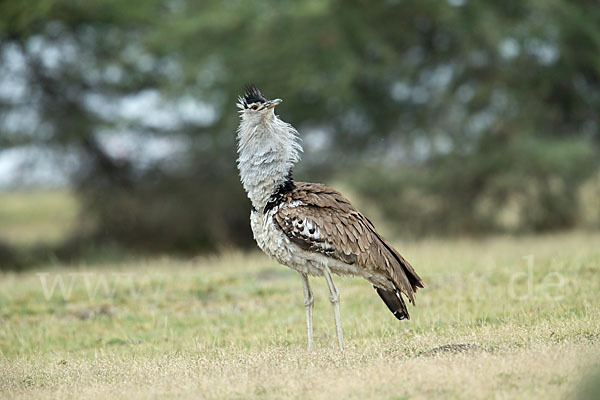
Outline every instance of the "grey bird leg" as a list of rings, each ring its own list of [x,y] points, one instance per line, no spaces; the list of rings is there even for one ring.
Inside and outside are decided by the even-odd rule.
[[[333,281],[329,267],[325,265],[324,270],[324,274],[329,288],[330,294],[329,299],[333,307],[336,328],[339,347],[340,351],[344,350],[343,336],[342,329],[340,311],[340,299],[338,290]]]
[[[313,315],[314,297],[312,292],[307,274],[299,272],[302,281],[304,296],[304,303],[306,311],[307,334],[308,342],[308,349],[312,351],[314,347],[313,334]]]

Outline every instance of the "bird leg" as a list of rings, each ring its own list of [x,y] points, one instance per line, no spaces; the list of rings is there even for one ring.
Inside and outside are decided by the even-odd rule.
[[[306,311],[307,334],[308,342],[308,349],[312,351],[314,347],[313,336],[313,315],[314,297],[312,292],[307,274],[300,272],[303,287],[304,297],[304,304]]]
[[[336,328],[339,347],[340,351],[344,350],[343,336],[341,323],[340,308],[340,299],[338,290],[333,281],[329,267],[325,265],[324,270],[324,274],[329,288],[330,294],[329,299],[333,307]]]

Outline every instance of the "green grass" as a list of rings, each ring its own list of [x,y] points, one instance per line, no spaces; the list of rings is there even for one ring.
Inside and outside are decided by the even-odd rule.
[[[6,241],[13,245],[22,246],[32,245],[40,243],[52,244],[64,239],[75,222],[79,209],[75,197],[67,191],[61,190],[43,190],[0,191],[0,241]]]
[[[391,315],[366,280],[336,278],[342,299],[342,317],[347,349],[342,355],[337,351],[333,318],[324,281],[312,278],[315,294],[315,352],[306,351],[305,320],[301,283],[296,273],[256,253],[229,252],[220,257],[186,260],[160,259],[105,265],[48,265],[26,273],[4,273],[0,278],[0,398],[42,397],[131,398],[159,397],[257,398],[563,398],[575,393],[589,370],[600,365],[600,234],[569,233],[539,237],[499,238],[483,240],[427,240],[396,245],[423,277],[428,287],[417,294],[417,307],[410,307],[411,321],[399,322]],[[73,277],[73,290],[65,299],[58,288],[47,298],[41,281],[45,278],[49,287],[56,277],[62,277],[67,290]],[[106,279],[108,294],[101,283]]]

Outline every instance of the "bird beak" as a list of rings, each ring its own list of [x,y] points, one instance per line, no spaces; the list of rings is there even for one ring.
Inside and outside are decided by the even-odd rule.
[[[279,104],[284,100],[280,99],[275,99],[268,102],[266,108],[269,109],[273,108]]]

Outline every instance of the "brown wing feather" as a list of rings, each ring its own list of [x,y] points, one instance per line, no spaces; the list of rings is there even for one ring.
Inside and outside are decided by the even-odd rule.
[[[350,264],[356,264],[363,268],[381,273],[388,277],[399,290],[414,304],[414,294],[418,288],[424,288],[423,282],[413,268],[375,229],[372,223],[352,206],[340,193],[322,184],[295,182],[296,188],[284,196],[283,202],[274,215],[274,220],[289,238],[305,250],[314,251]],[[300,201],[293,207],[285,206]]]

